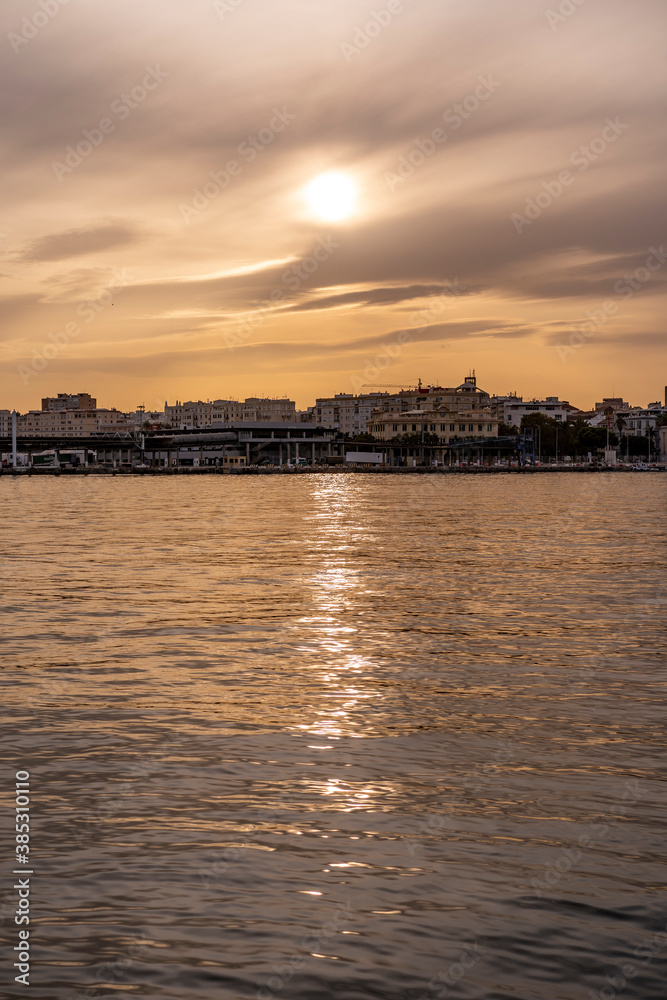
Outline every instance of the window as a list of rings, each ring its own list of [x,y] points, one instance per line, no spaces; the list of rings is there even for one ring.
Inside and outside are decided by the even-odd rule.
[[[412,432],[417,431],[417,426],[416,424],[412,424]]]
[[[450,423],[449,427],[450,431],[454,431],[455,429],[455,425],[454,423]]]
[[[402,431],[407,431],[407,424],[402,424]]]
[[[392,427],[392,429],[395,433],[398,429],[398,425],[397,424],[393,424]]]
[[[488,425],[487,423],[487,429],[488,431],[492,431],[493,427],[493,425],[489,423]]]
[[[430,431],[434,431],[436,430],[436,426],[435,424],[431,424],[430,427]]]
[[[446,430],[446,425],[444,424],[440,424],[440,431],[443,432]]]
[[[466,425],[464,424],[459,424],[459,430],[461,431],[465,431],[466,427]]]
[[[478,424],[478,431],[483,431],[483,426],[482,424]]]
[[[474,427],[473,423],[468,425],[468,430],[471,431],[473,431]]]

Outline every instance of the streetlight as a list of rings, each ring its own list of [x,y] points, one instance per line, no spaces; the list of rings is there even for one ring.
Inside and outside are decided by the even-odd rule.
[[[558,436],[559,426],[557,422],[556,425],[555,431],[556,437],[556,442],[555,446],[556,458],[556,466],[558,463]]]

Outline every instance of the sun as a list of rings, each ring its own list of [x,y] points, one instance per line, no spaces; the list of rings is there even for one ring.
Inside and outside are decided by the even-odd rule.
[[[326,221],[340,221],[349,217],[354,212],[357,196],[357,187],[350,177],[343,173],[337,172],[327,172],[313,179],[306,188],[305,195],[310,210],[312,214]]]

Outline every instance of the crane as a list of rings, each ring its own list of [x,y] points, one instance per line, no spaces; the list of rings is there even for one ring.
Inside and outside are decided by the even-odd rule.
[[[364,384],[364,388],[396,388],[405,389],[405,383],[400,384]],[[418,378],[418,385],[409,385],[406,387],[410,389],[418,388],[420,391],[422,388],[422,380]]]

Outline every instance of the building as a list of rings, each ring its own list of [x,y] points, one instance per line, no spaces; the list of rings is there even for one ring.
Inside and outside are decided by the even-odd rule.
[[[12,411],[3,408],[0,412],[0,436],[7,437],[11,435],[12,431]]]
[[[464,440],[494,438],[498,437],[498,420],[490,406],[471,408],[467,410],[442,408],[429,410],[419,409],[402,412],[376,412],[369,424],[369,433],[378,441],[390,442],[412,437],[416,435],[420,438],[435,435],[438,439],[439,444],[445,445]]]
[[[510,397],[502,403],[502,414],[501,421],[511,427],[520,427],[523,416],[539,413],[563,423],[582,412],[567,401],[562,401],[557,397],[548,397],[544,400],[536,400],[525,401],[520,397]]]
[[[660,456],[660,461],[666,463],[667,463],[667,426],[661,426],[659,430]]]
[[[128,423],[133,431],[137,433],[147,429],[151,430],[155,430],[166,425],[167,420],[164,411],[146,410],[144,406],[140,406],[136,411],[130,412],[125,414]]]
[[[223,427],[182,432],[165,430],[143,436],[142,443],[146,453],[145,461],[151,465],[156,461],[158,465],[187,464],[216,466],[248,464],[275,465],[296,465],[326,461],[335,449],[334,434],[300,421],[290,423],[238,421]],[[118,451],[119,445],[109,445],[108,458]]]
[[[629,404],[619,397],[609,397],[595,403],[595,412],[601,412],[607,414],[610,409],[614,413],[629,409]]]
[[[316,425],[323,428],[335,430],[342,434],[353,436],[367,432],[369,421],[374,409],[384,405],[392,397],[387,393],[373,393],[357,395],[341,393],[331,397],[322,397],[317,399],[314,411],[314,418]]]
[[[519,396],[515,391],[506,395],[494,395],[490,397],[489,404],[500,423],[505,423],[505,406],[510,403],[523,402],[523,398]]]
[[[82,410],[34,410],[18,416],[17,431],[20,436],[46,436],[67,437],[86,436],[96,434],[127,432],[133,430],[125,414],[114,409],[95,408]]]
[[[243,401],[218,399],[213,401],[194,401],[182,402],[178,401],[173,405],[165,404],[165,419],[171,427],[182,430],[199,429],[228,423],[247,422],[292,422],[297,419],[295,401],[281,398],[277,399],[251,397]]]
[[[237,422],[243,419],[243,403],[233,400],[218,399],[213,401],[189,401],[185,402],[177,401],[173,406],[165,402],[165,419],[170,426],[176,429],[199,429],[222,423]]]
[[[338,394],[332,397],[317,398],[315,412],[315,421],[318,426],[336,430],[340,433],[352,436],[372,432],[369,425],[375,418],[375,412],[400,414],[415,410],[431,410],[442,407],[457,411],[461,409],[469,410],[488,406],[491,396],[477,386],[476,377],[473,372],[460,385],[453,387],[430,386],[422,387],[421,382],[417,389],[401,390],[397,393],[377,392],[362,394]]]
[[[645,436],[656,429],[658,419],[667,413],[667,407],[659,402],[650,403],[647,408],[633,407],[615,413],[612,426],[623,434],[630,436]]]
[[[60,393],[55,397],[47,397],[42,399],[41,404],[42,411],[81,410],[93,410],[97,408],[97,400],[86,393],[70,394],[64,393]]]
[[[476,376],[474,370],[469,376],[465,377],[464,382],[457,386],[447,388],[436,386],[421,387],[415,392],[400,395],[412,400],[415,409],[425,409],[430,410],[444,406],[453,411],[465,410],[465,411],[489,407],[491,398],[489,393],[481,389],[477,384]]]
[[[245,400],[243,407],[242,420],[250,422],[293,422],[297,420],[295,402],[286,398],[264,398],[250,397]]]

